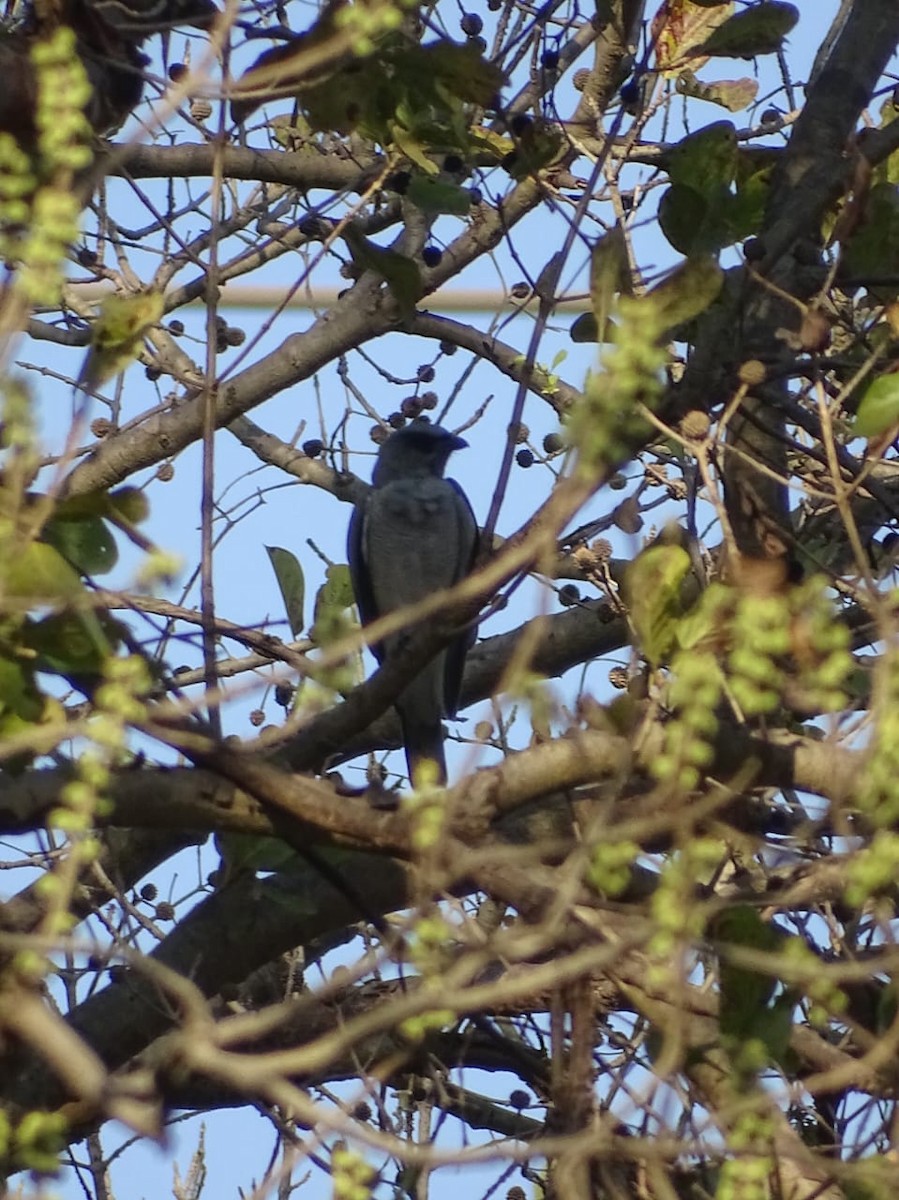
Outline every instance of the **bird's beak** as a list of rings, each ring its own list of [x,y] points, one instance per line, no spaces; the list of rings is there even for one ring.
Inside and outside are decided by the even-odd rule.
[[[449,441],[452,451],[468,448],[469,444],[464,438],[456,435],[451,435]]]

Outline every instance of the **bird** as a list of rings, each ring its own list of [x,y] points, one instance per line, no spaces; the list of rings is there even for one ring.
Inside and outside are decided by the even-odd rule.
[[[380,447],[369,490],[352,514],[348,534],[348,561],[355,599],[363,626],[404,606],[414,605],[439,590],[455,585],[472,570],[478,550],[478,527],[471,505],[457,482],[443,477],[450,454],[469,445],[464,439],[421,417],[389,435]],[[405,687],[394,702],[401,722],[409,777],[413,787],[433,781],[446,784],[443,719],[455,715],[466,656],[476,636],[476,628],[470,625],[452,639]],[[409,638],[408,630],[398,631],[371,645],[379,664],[400,655]]]

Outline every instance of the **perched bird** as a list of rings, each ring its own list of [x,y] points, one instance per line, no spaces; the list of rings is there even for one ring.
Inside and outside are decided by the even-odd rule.
[[[449,454],[468,445],[463,439],[422,419],[417,419],[388,437],[381,447],[367,496],[354,512],[348,532],[348,558],[355,597],[364,625],[403,606],[414,605],[438,590],[454,585],[473,568],[479,534],[472,508],[458,484],[443,477]],[[425,760],[435,764],[438,782],[446,782],[442,720],[455,714],[466,655],[474,640],[475,630],[471,627],[458,635],[410,681],[394,702],[402,724],[409,778],[415,785]],[[404,629],[371,646],[380,663],[401,653],[409,635]]]
[[[71,27],[76,36],[76,53],[85,68],[93,92],[85,113],[95,133],[106,134],[120,127],[140,101],[143,92],[144,70],[149,61],[140,49],[145,38],[183,24],[206,29],[220,12],[211,0],[29,0],[21,19],[13,25],[0,26],[0,70],[4,82],[0,96],[0,132],[10,133],[25,150],[31,151],[36,136],[35,111],[37,100],[37,78],[29,50],[61,25]]]

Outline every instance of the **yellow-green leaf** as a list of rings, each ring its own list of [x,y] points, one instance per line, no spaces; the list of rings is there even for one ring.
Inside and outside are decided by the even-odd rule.
[[[78,382],[88,388],[98,387],[125,369],[135,358],[140,350],[147,332],[158,323],[164,311],[164,302],[162,294],[153,290],[124,296],[110,296],[101,303],[100,312],[91,329],[91,345]]]
[[[707,82],[700,80],[689,69],[683,69],[676,79],[676,89],[680,94],[717,104],[733,112],[737,112],[749,106],[754,100],[758,92],[759,85],[757,80],[746,77],[735,80],[722,80]]]
[[[860,437],[873,438],[885,432],[894,425],[899,424],[899,373],[890,373],[875,379],[867,388],[860,402],[853,426],[854,435]]]
[[[40,542],[30,542],[7,563],[3,572],[3,589],[6,594],[31,603],[50,602],[65,602],[73,599],[83,592],[83,587],[79,574],[52,545]]]
[[[642,652],[652,665],[657,666],[668,660],[676,646],[678,622],[682,615],[681,586],[691,570],[690,554],[679,545],[657,544],[641,552],[627,568],[624,581],[624,592],[629,610],[629,616]]]
[[[326,571],[326,581],[316,594],[311,635],[314,641],[323,645],[332,639],[336,631],[340,633],[345,631],[345,611],[352,607],[355,601],[349,569],[346,564],[336,564],[328,567]]]

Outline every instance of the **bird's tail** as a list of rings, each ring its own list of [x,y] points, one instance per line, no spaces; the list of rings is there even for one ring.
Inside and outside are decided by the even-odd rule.
[[[414,714],[401,714],[401,718],[407,765],[410,781],[414,787],[445,785],[447,780],[447,773],[444,749],[444,729],[441,721],[427,722],[416,718]]]

